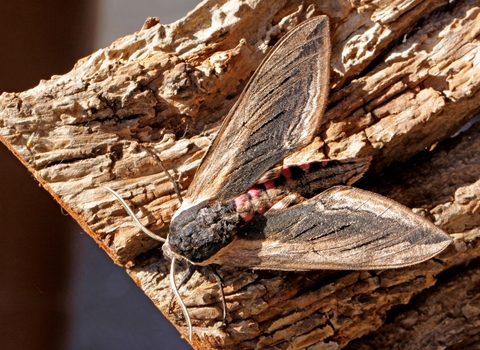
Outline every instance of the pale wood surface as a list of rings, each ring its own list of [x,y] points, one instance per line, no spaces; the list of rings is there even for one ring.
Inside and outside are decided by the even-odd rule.
[[[155,150],[184,191],[194,176],[195,170],[220,121],[238,97],[250,75],[277,39],[304,19],[321,13],[331,16],[333,50],[331,92],[325,124],[313,145],[288,160],[373,156],[371,175],[360,184],[415,208],[455,238],[455,242],[435,259],[405,269],[367,272],[277,272],[240,270],[225,265],[218,270],[224,281],[229,317],[227,327],[217,328],[222,315],[216,282],[197,273],[181,291],[195,324],[193,345],[198,348],[218,347],[339,348],[374,330],[368,339],[355,341],[356,347],[386,348],[405,343],[405,348],[416,348],[412,339],[427,339],[429,346],[475,343],[480,325],[480,311],[474,286],[478,286],[478,264],[464,265],[480,255],[479,236],[480,163],[478,127],[436,147],[437,143],[448,139],[480,110],[480,45],[480,1],[350,1],[206,1],[184,18],[170,25],[160,25],[156,19],[148,19],[141,31],[123,38],[79,61],[69,74],[54,77],[23,93],[4,93],[0,98],[0,137],[42,184],[118,264],[125,266],[131,276],[164,314],[171,294],[168,282],[168,262],[163,259],[159,243],[141,234],[115,199],[99,186],[107,185],[118,191],[137,211],[145,226],[166,236],[169,221],[178,206],[173,186],[143,146]],[[168,317],[186,334],[185,322],[178,307]],[[418,294],[409,306],[395,308],[396,316],[383,325],[388,309],[411,301]],[[390,164],[408,159],[423,151],[416,159],[381,172]],[[464,284],[462,299],[454,286]],[[454,329],[451,334],[445,331],[448,320]],[[405,336],[393,335],[400,328]]]

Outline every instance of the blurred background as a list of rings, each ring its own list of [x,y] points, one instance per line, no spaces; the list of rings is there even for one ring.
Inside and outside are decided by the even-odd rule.
[[[71,218],[63,214],[60,207],[46,191],[41,189],[25,167],[0,143],[0,349],[66,349],[70,350],[101,349],[190,349],[190,347],[128,276],[122,267],[117,266]],[[48,79],[55,74],[61,75],[69,71],[78,59],[108,45],[116,39],[139,30],[147,17],[155,16],[160,18],[161,23],[170,23],[184,16],[198,4],[201,0],[25,0],[21,1],[3,0],[0,13],[0,92],[20,92],[36,86],[40,79]]]

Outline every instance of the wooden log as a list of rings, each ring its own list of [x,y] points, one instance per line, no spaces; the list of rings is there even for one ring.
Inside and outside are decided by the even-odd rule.
[[[478,127],[449,140],[479,109],[480,1],[355,1],[340,3],[336,1],[204,1],[183,19],[167,26],[150,17],[142,29],[79,61],[69,73],[41,82],[36,88],[20,93],[5,93],[0,96],[0,138],[35,177],[117,263],[126,267],[127,272],[185,336],[188,330],[178,306],[171,315],[166,310],[171,294],[168,279],[168,265],[158,243],[141,233],[116,200],[99,186],[110,185],[136,210],[144,226],[166,237],[169,222],[178,205],[173,186],[146,148],[157,153],[184,193],[221,120],[238,97],[251,74],[274,43],[299,22],[323,13],[331,17],[333,51],[331,93],[323,127],[313,144],[286,160],[292,162],[307,158],[373,157],[371,173],[359,186],[377,191],[413,208],[452,235],[454,243],[436,258],[414,266],[395,270],[335,272],[327,271],[301,272],[252,271],[224,265],[218,269],[224,282],[228,311],[228,326],[220,327],[222,314],[218,287],[212,278],[196,273],[181,291],[194,322],[194,348],[341,348],[347,346],[381,348],[394,347],[403,342],[414,341],[391,335],[398,329],[413,339],[428,340],[428,346],[456,346],[478,342],[475,331],[479,321],[477,264],[465,265],[480,254],[479,239],[479,153],[480,131]],[[466,286],[461,300],[455,299],[457,282]],[[453,317],[447,310],[460,302]],[[386,318],[388,311],[394,307],[396,317]],[[456,327],[450,337],[445,325]]]

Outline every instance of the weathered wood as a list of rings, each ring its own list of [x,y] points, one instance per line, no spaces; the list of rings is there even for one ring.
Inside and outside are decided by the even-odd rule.
[[[379,177],[378,173],[394,162],[404,161],[450,137],[480,109],[480,67],[479,63],[480,1],[412,1],[372,2],[234,0],[203,2],[185,18],[170,25],[160,25],[156,19],[148,19],[142,29],[79,61],[70,73],[54,77],[23,93],[4,93],[0,98],[0,137],[43,185],[118,264],[125,266],[129,274],[161,310],[186,335],[185,321],[178,307],[169,316],[166,309],[171,293],[168,281],[168,266],[157,243],[139,232],[115,199],[99,186],[109,185],[138,210],[142,222],[149,228],[166,236],[169,221],[178,206],[172,185],[145,147],[156,152],[185,192],[220,120],[237,98],[250,75],[277,39],[303,19],[319,14],[330,15],[332,26],[332,90],[326,115],[327,122],[312,145],[289,159],[290,163],[301,158],[343,158],[353,156],[373,156],[371,175],[377,191],[414,208],[456,238],[454,243],[435,259],[405,269],[364,272],[278,272],[242,270],[227,266],[218,268],[225,285],[229,324],[223,328],[218,327],[221,319],[218,285],[197,272],[182,290],[195,327],[193,345],[198,348],[304,348],[340,348],[375,329],[363,346],[382,348],[404,341],[389,335],[393,329],[408,329],[409,337],[428,338],[431,344],[446,344],[444,327],[434,328],[442,337],[431,337],[431,320],[427,317],[410,317],[412,310],[435,310],[442,294],[455,301],[453,284],[470,280],[469,288],[477,283],[478,265],[464,266],[462,274],[448,272],[479,256],[480,134],[478,127]],[[465,317],[473,324],[480,317],[474,291],[464,299]],[[397,310],[397,316],[382,328],[388,309],[408,302],[422,292],[411,309]],[[449,338],[451,346],[473,339],[472,328],[459,326],[457,336]],[[445,275],[431,291],[440,272]],[[367,180],[362,186],[372,188]]]

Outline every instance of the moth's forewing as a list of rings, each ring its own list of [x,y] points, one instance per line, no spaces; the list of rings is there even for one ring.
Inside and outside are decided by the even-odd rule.
[[[328,269],[373,269],[394,268],[415,264],[433,257],[445,248],[451,241],[450,237],[441,230],[426,220],[414,214],[411,210],[392,200],[374,193],[350,187],[335,186],[309,200],[287,209],[257,217],[242,228],[234,242],[220,251],[206,263],[213,263],[262,269],[297,270]]]
[[[216,137],[203,160],[188,191],[182,208],[187,208],[205,200],[225,200],[230,199],[244,192],[266,171],[294,151],[309,144],[313,139],[321,123],[329,88],[330,53],[331,49],[328,17],[319,16],[302,23],[287,34],[277,43],[268,56],[254,74],[241,96],[224,121]]]

